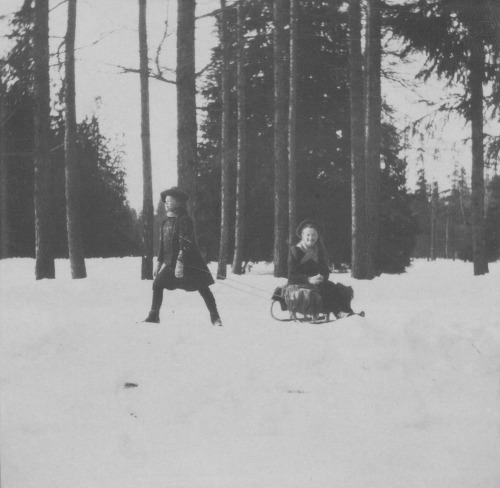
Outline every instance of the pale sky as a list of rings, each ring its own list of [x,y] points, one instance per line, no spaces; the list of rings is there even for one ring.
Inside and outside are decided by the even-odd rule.
[[[76,53],[77,115],[78,121],[97,110],[104,134],[122,145],[125,153],[124,164],[127,174],[128,198],[131,205],[139,211],[142,206],[142,161],[140,131],[140,88],[138,74],[121,74],[116,65],[139,68],[138,43],[138,0],[78,0]],[[161,190],[176,183],[176,86],[150,79],[150,107],[154,202]],[[470,175],[470,146],[464,146],[460,140],[469,136],[469,128],[464,129],[464,122],[455,117],[435,136],[429,135],[425,143],[427,176],[429,180],[437,180],[443,188],[448,185],[447,176],[451,174],[454,161],[458,159]],[[167,17],[169,35],[162,49],[161,66],[175,70],[176,0],[148,0],[148,41],[151,63],[155,58],[156,49],[162,37]],[[426,106],[418,103],[418,96],[396,84],[383,80],[383,95],[396,111],[396,125],[403,128],[404,122],[419,118],[431,110]],[[211,17],[197,21],[196,39],[197,59],[197,72],[209,62],[210,49],[218,42]],[[57,37],[51,40],[51,52],[55,52],[66,29],[66,4],[59,5],[60,0],[51,0],[50,35]],[[443,84],[434,80],[419,88],[419,93],[436,101],[443,96]],[[406,152],[409,164],[408,181],[411,186],[415,182],[417,149],[422,144],[415,138],[412,150]],[[0,5],[0,16],[17,11],[24,0],[1,0]],[[198,0],[196,15],[200,16],[219,7],[219,0]],[[411,80],[420,66],[419,62],[397,68]],[[0,38],[1,52],[6,50],[6,38]],[[6,31],[6,17],[0,20],[2,32]],[[56,79],[61,77],[54,68],[51,72]],[[172,71],[169,78],[175,78]]]

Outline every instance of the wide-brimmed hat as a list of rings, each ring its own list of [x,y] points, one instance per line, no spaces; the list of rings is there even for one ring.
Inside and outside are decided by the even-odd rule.
[[[166,197],[169,196],[173,197],[179,200],[180,201],[185,202],[189,199],[189,195],[185,192],[177,187],[172,187],[172,188],[162,191],[160,195],[163,202],[165,202]]]
[[[313,228],[317,231],[320,236],[324,233],[324,228],[321,224],[314,220],[310,219],[304,219],[298,226],[296,230],[296,233],[298,237],[302,237],[302,232],[304,228],[309,227]]]

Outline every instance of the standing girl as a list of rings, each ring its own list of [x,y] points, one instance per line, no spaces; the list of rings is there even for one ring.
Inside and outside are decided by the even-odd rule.
[[[204,300],[210,314],[210,318],[213,325],[222,326],[214,297],[209,287],[214,281],[197,247],[194,234],[193,222],[186,209],[186,203],[189,198],[188,194],[176,187],[161,192],[161,198],[165,205],[167,216],[160,227],[160,245],[156,269],[154,273],[152,307],[145,322],[159,323],[159,313],[163,298],[163,289],[169,290],[182,289],[186,291],[198,291]]]

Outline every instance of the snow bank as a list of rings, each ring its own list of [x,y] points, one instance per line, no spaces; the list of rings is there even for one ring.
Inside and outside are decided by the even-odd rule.
[[[57,280],[34,281],[34,261],[25,258],[0,261],[1,337],[1,475],[3,488],[138,488],[340,487],[345,488],[498,488],[500,484],[500,309],[500,264],[492,264],[490,275],[473,278],[470,263],[417,261],[404,276],[383,276],[370,282],[359,282],[342,273],[332,278],[355,287],[354,309],[366,311],[367,315],[319,325],[274,322],[269,313],[271,292],[284,281],[273,277],[269,266],[260,263],[244,276],[233,276],[212,286],[225,327],[212,328],[202,300],[196,293],[166,292],[160,325],[139,324],[149,309],[152,282],[140,281],[140,258],[87,260],[88,280],[70,280],[68,262],[57,260]]]

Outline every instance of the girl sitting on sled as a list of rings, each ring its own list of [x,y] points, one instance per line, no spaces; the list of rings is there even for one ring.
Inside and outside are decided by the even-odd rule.
[[[300,223],[296,231],[297,235],[300,239],[298,243],[290,248],[288,264],[288,282],[284,290],[284,297],[292,318],[296,318],[295,313],[299,312],[305,315],[311,315],[314,323],[318,318],[320,313],[328,314],[333,313],[337,318],[354,314],[350,305],[352,297],[352,288],[335,284],[327,279],[330,273],[327,254],[322,241],[322,236],[324,232],[323,226],[314,220],[307,219]]]

